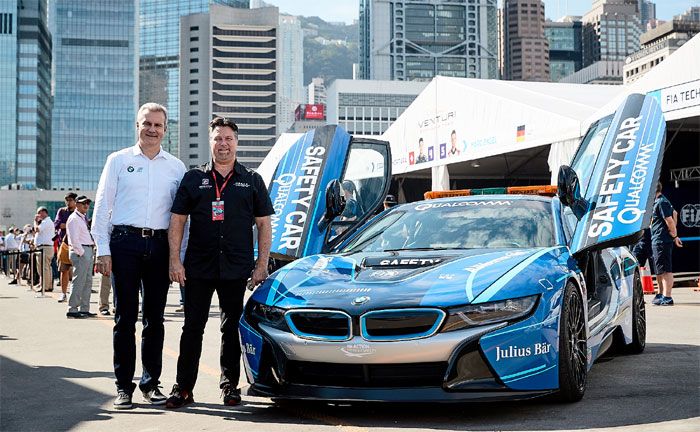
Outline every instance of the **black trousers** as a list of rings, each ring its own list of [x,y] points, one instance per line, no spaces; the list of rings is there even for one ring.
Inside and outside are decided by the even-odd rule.
[[[143,324],[141,348],[141,355],[143,370],[139,385],[142,390],[149,390],[158,385],[162,369],[162,355],[164,335],[164,313],[169,285],[169,249],[167,237],[143,237],[138,234],[115,231],[111,237],[110,243],[114,288],[115,324],[113,332],[114,364],[117,388],[132,393],[135,387],[132,381],[134,376],[136,359],[135,328],[139,312],[139,297],[142,292],[142,320]]]
[[[192,391],[196,383],[202,347],[203,334],[208,318],[213,294],[216,290],[219,299],[221,324],[220,329],[221,333],[220,362],[221,374],[219,383],[221,388],[228,384],[237,387],[240,375],[240,357],[241,353],[238,329],[239,322],[242,311],[246,279],[226,280],[216,280],[194,279],[188,277],[184,297],[184,307],[185,319],[180,344],[176,381],[182,390]]]

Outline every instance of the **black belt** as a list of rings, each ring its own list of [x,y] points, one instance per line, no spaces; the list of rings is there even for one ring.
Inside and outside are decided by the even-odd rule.
[[[94,245],[92,244],[84,244],[80,246],[84,247],[94,247]]]
[[[113,232],[121,232],[138,235],[142,237],[167,238],[167,229],[161,229],[141,228],[125,225],[117,225],[113,227]]]

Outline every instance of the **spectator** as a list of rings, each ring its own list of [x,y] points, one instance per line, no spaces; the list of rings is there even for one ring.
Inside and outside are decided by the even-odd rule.
[[[66,205],[58,210],[54,221],[54,225],[58,239],[58,264],[60,275],[59,277],[61,289],[61,293],[57,302],[65,302],[67,298],[68,283],[72,278],[72,266],[68,254],[68,244],[64,245],[66,234],[66,225],[68,218],[76,208],[76,202],[77,194],[73,192],[69,192],[64,198]]]
[[[51,262],[54,256],[53,238],[55,234],[55,229],[52,221],[48,214],[46,207],[38,207],[35,219],[35,227],[36,235],[34,239],[34,243],[37,249],[42,252],[39,258],[43,260],[39,266],[41,270],[41,282],[44,292],[49,292],[53,291],[53,276],[51,266]]]
[[[233,121],[217,117],[210,124],[210,146],[213,163],[188,171],[181,183],[172,207],[171,228],[169,232],[170,252],[170,279],[183,285],[186,279],[185,299],[185,321],[180,342],[176,382],[166,403],[167,408],[178,408],[194,402],[192,392],[196,382],[203,336],[214,290],[218,295],[221,314],[220,385],[224,405],[232,406],[241,403],[240,391],[237,387],[240,377],[240,347],[238,324],[242,311],[245,288],[249,276],[253,285],[260,283],[268,276],[268,262],[271,240],[271,215],[274,211],[262,177],[235,160],[238,141],[238,127]],[[190,218],[190,237],[183,267],[179,254],[188,214]],[[258,229],[258,257],[254,265],[253,248],[253,223]],[[207,189],[199,186],[208,184],[214,186]]]
[[[92,317],[97,314],[89,312],[92,281],[92,273],[94,249],[94,242],[88,228],[87,215],[91,200],[85,196],[79,196],[76,200],[76,208],[69,217],[66,224],[66,238],[70,247],[70,258],[74,268],[71,283],[71,292],[69,300],[69,307],[66,318],[83,318]]]
[[[397,205],[397,201],[395,197],[393,195],[389,194],[388,194],[384,200],[383,204],[384,208],[384,210],[388,210],[388,209]]]
[[[8,269],[8,276],[10,276],[14,279],[8,283],[10,284],[18,284],[20,280],[17,269],[18,265],[18,260],[19,244],[18,237],[19,229],[11,227],[5,237],[5,246],[8,257],[7,263]]]
[[[170,209],[179,184],[186,170],[182,162],[162,149],[161,143],[167,128],[167,109],[159,104],[147,103],[138,108],[136,125],[138,140],[135,145],[109,155],[98,184],[92,230],[97,249],[97,267],[104,276],[113,275],[115,313],[114,340],[114,369],[116,377],[117,396],[113,405],[115,409],[132,409],[132,394],[136,387],[133,382],[136,358],[135,328],[139,313],[139,292],[143,295],[142,305],[143,321],[141,358],[143,369],[139,385],[145,399],[152,404],[164,404],[167,398],[159,391],[164,333],[164,313],[169,285],[168,266],[169,255],[167,233],[170,220]]]
[[[656,198],[654,203],[651,228],[652,248],[655,269],[659,288],[659,292],[655,297],[651,304],[663,306],[671,306],[674,304],[672,296],[672,291],[674,280],[672,270],[672,253],[674,245],[681,248],[683,245],[681,240],[678,236],[676,223],[677,215],[671,204],[668,200],[662,193],[662,184],[659,182],[656,189]]]
[[[32,252],[35,250],[35,238],[34,231],[31,225],[27,224],[23,228],[19,235],[18,244],[19,242],[19,260],[18,281],[20,286],[23,278],[27,280],[30,287],[32,287],[38,282],[38,278],[36,278],[34,272],[40,270],[35,267],[39,264],[36,264],[33,270],[30,263],[33,258]]]

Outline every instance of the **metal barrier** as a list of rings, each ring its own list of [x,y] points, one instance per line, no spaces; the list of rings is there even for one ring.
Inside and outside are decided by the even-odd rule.
[[[28,251],[23,252],[17,251],[4,251],[0,252],[0,263],[2,270],[6,277],[12,276],[17,282],[17,285],[22,285],[22,275],[19,273],[25,268],[21,264],[29,265],[29,276],[28,280],[29,290],[34,292],[34,279],[35,270],[39,271],[39,284],[40,288],[36,297],[46,297],[44,294],[44,287],[45,283],[42,279],[44,274],[44,257],[43,250],[37,249]],[[28,254],[29,258],[29,263],[21,263],[21,258],[22,254]],[[51,283],[53,285],[53,276]]]

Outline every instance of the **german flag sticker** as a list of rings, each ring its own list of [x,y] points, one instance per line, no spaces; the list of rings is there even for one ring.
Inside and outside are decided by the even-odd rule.
[[[522,125],[517,127],[516,140],[516,142],[521,142],[525,141],[525,125]]]

